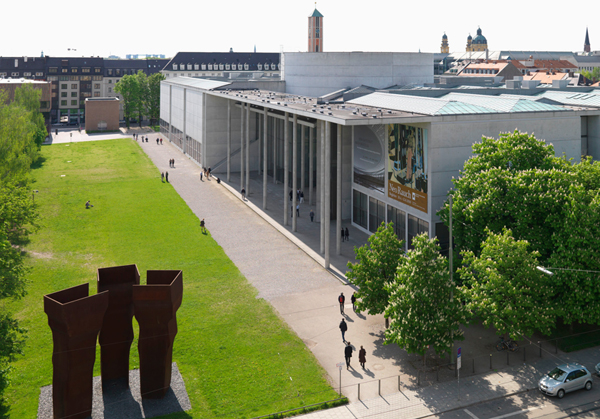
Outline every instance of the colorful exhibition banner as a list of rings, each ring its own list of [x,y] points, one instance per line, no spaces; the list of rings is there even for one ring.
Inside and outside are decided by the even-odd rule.
[[[428,182],[427,175],[427,130],[420,128],[399,124],[387,124],[388,150],[388,189],[387,193],[389,197],[426,213],[428,209],[427,198]]]

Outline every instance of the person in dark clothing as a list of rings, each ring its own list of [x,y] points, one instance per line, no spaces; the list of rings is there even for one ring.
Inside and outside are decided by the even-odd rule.
[[[345,229],[345,240],[348,241],[349,241],[349,231],[347,227]]]
[[[167,183],[169,182],[168,179],[168,172],[165,172],[165,179]]]
[[[366,350],[365,350],[362,345],[359,351],[359,363],[363,369],[365,368],[366,358]]]
[[[205,221],[203,218],[200,223],[200,225],[202,233],[206,233],[205,222]]]
[[[356,298],[356,292],[354,292],[351,297],[352,307],[354,312],[356,312],[356,306],[355,308]]]
[[[291,189],[289,192],[289,200],[292,201],[293,197],[293,192]]]
[[[243,200],[245,200],[246,196],[246,192],[244,188],[242,188],[241,191],[241,195]]]
[[[156,142],[158,146],[159,144],[159,140],[157,137]]]
[[[344,228],[341,228],[341,241],[344,241],[345,239],[345,233]]]
[[[347,369],[349,369],[350,365],[351,358],[352,356],[353,348],[350,343],[351,342],[347,342],[344,351],[346,361]]]
[[[345,333],[347,330],[347,325],[344,319],[343,318],[339,325],[340,330],[341,330],[343,342],[347,342],[345,340]]]
[[[344,309],[345,297],[343,293],[343,291],[338,298],[338,301],[340,305],[340,311],[343,316],[344,314]]]
[[[164,182],[164,174],[165,173],[161,172],[161,182]]]
[[[314,220],[314,212],[311,208],[310,214],[310,218],[312,223]]]

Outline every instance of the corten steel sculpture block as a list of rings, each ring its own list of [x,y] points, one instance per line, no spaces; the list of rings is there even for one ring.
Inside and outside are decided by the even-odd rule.
[[[101,328],[105,312],[108,306],[109,298],[108,291],[88,297],[89,285],[87,283],[50,294],[44,296],[44,310],[48,317],[48,321],[53,337],[53,412],[55,418],[62,418],[77,419],[90,417],[92,411],[93,389],[93,372],[96,350],[96,339]]]
[[[135,317],[139,324],[140,333],[138,344],[140,363],[140,386],[143,399],[157,399],[165,396],[170,386],[173,343],[177,332],[176,313],[181,304],[183,288],[182,277],[182,270],[164,270],[162,271],[147,271],[147,285],[133,285],[133,298],[135,310]]]
[[[132,286],[140,283],[140,277],[137,265],[131,265],[103,268],[99,268],[97,274],[97,292],[109,291],[109,302],[99,337],[99,341],[101,348],[101,372],[102,382],[105,386],[109,380],[121,378],[126,380],[127,386],[129,379],[129,362],[130,350],[134,337],[132,322],[134,311],[132,292]]]

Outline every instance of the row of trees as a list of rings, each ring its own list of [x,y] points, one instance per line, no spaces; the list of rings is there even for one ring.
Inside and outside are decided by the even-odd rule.
[[[454,262],[456,281],[451,281],[447,258],[441,255],[437,239],[428,239],[425,234],[414,238],[412,250],[402,254],[403,243],[396,238],[391,225],[382,225],[365,246],[356,250],[358,263],[349,265],[348,279],[359,288],[358,308],[372,314],[384,313],[391,322],[385,336],[386,343],[396,343],[410,352],[424,355],[428,345],[440,354],[450,350],[453,341],[463,339],[459,326],[476,318],[515,339],[540,331],[548,335],[560,317],[567,325],[575,322],[600,324],[600,285],[596,274],[583,271],[600,271],[600,165],[587,158],[578,163],[554,155],[554,147],[516,130],[497,139],[486,138],[472,147],[476,155],[467,161],[451,192],[453,199],[453,234],[457,250]],[[566,269],[552,277],[544,274],[535,268],[542,265]],[[448,224],[449,202],[438,214]]]
[[[126,75],[115,84],[114,90],[122,96],[124,104],[124,116],[126,124],[129,129],[131,118],[137,118],[140,125],[144,116],[149,117],[151,125],[154,125],[160,116],[160,82],[165,79],[164,75],[160,73],[156,73],[148,77],[141,69],[136,75]]]
[[[36,227],[37,212],[32,197],[32,181],[30,177],[31,166],[38,160],[40,146],[47,134],[43,117],[39,111],[41,92],[27,84],[15,90],[14,100],[9,104],[6,92],[0,90],[0,300],[22,298],[26,292],[26,277],[28,270],[25,263],[25,255],[21,248],[27,241],[30,234]],[[8,384],[8,374],[10,370],[10,364],[16,356],[22,353],[25,332],[11,313],[7,311],[4,305],[0,303],[0,396]]]

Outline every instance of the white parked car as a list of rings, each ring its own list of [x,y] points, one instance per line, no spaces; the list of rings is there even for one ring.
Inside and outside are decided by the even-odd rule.
[[[592,377],[590,372],[582,365],[575,363],[559,365],[540,379],[538,385],[539,390],[543,393],[550,396],[556,396],[561,399],[566,393],[584,388],[588,391],[592,389]]]

